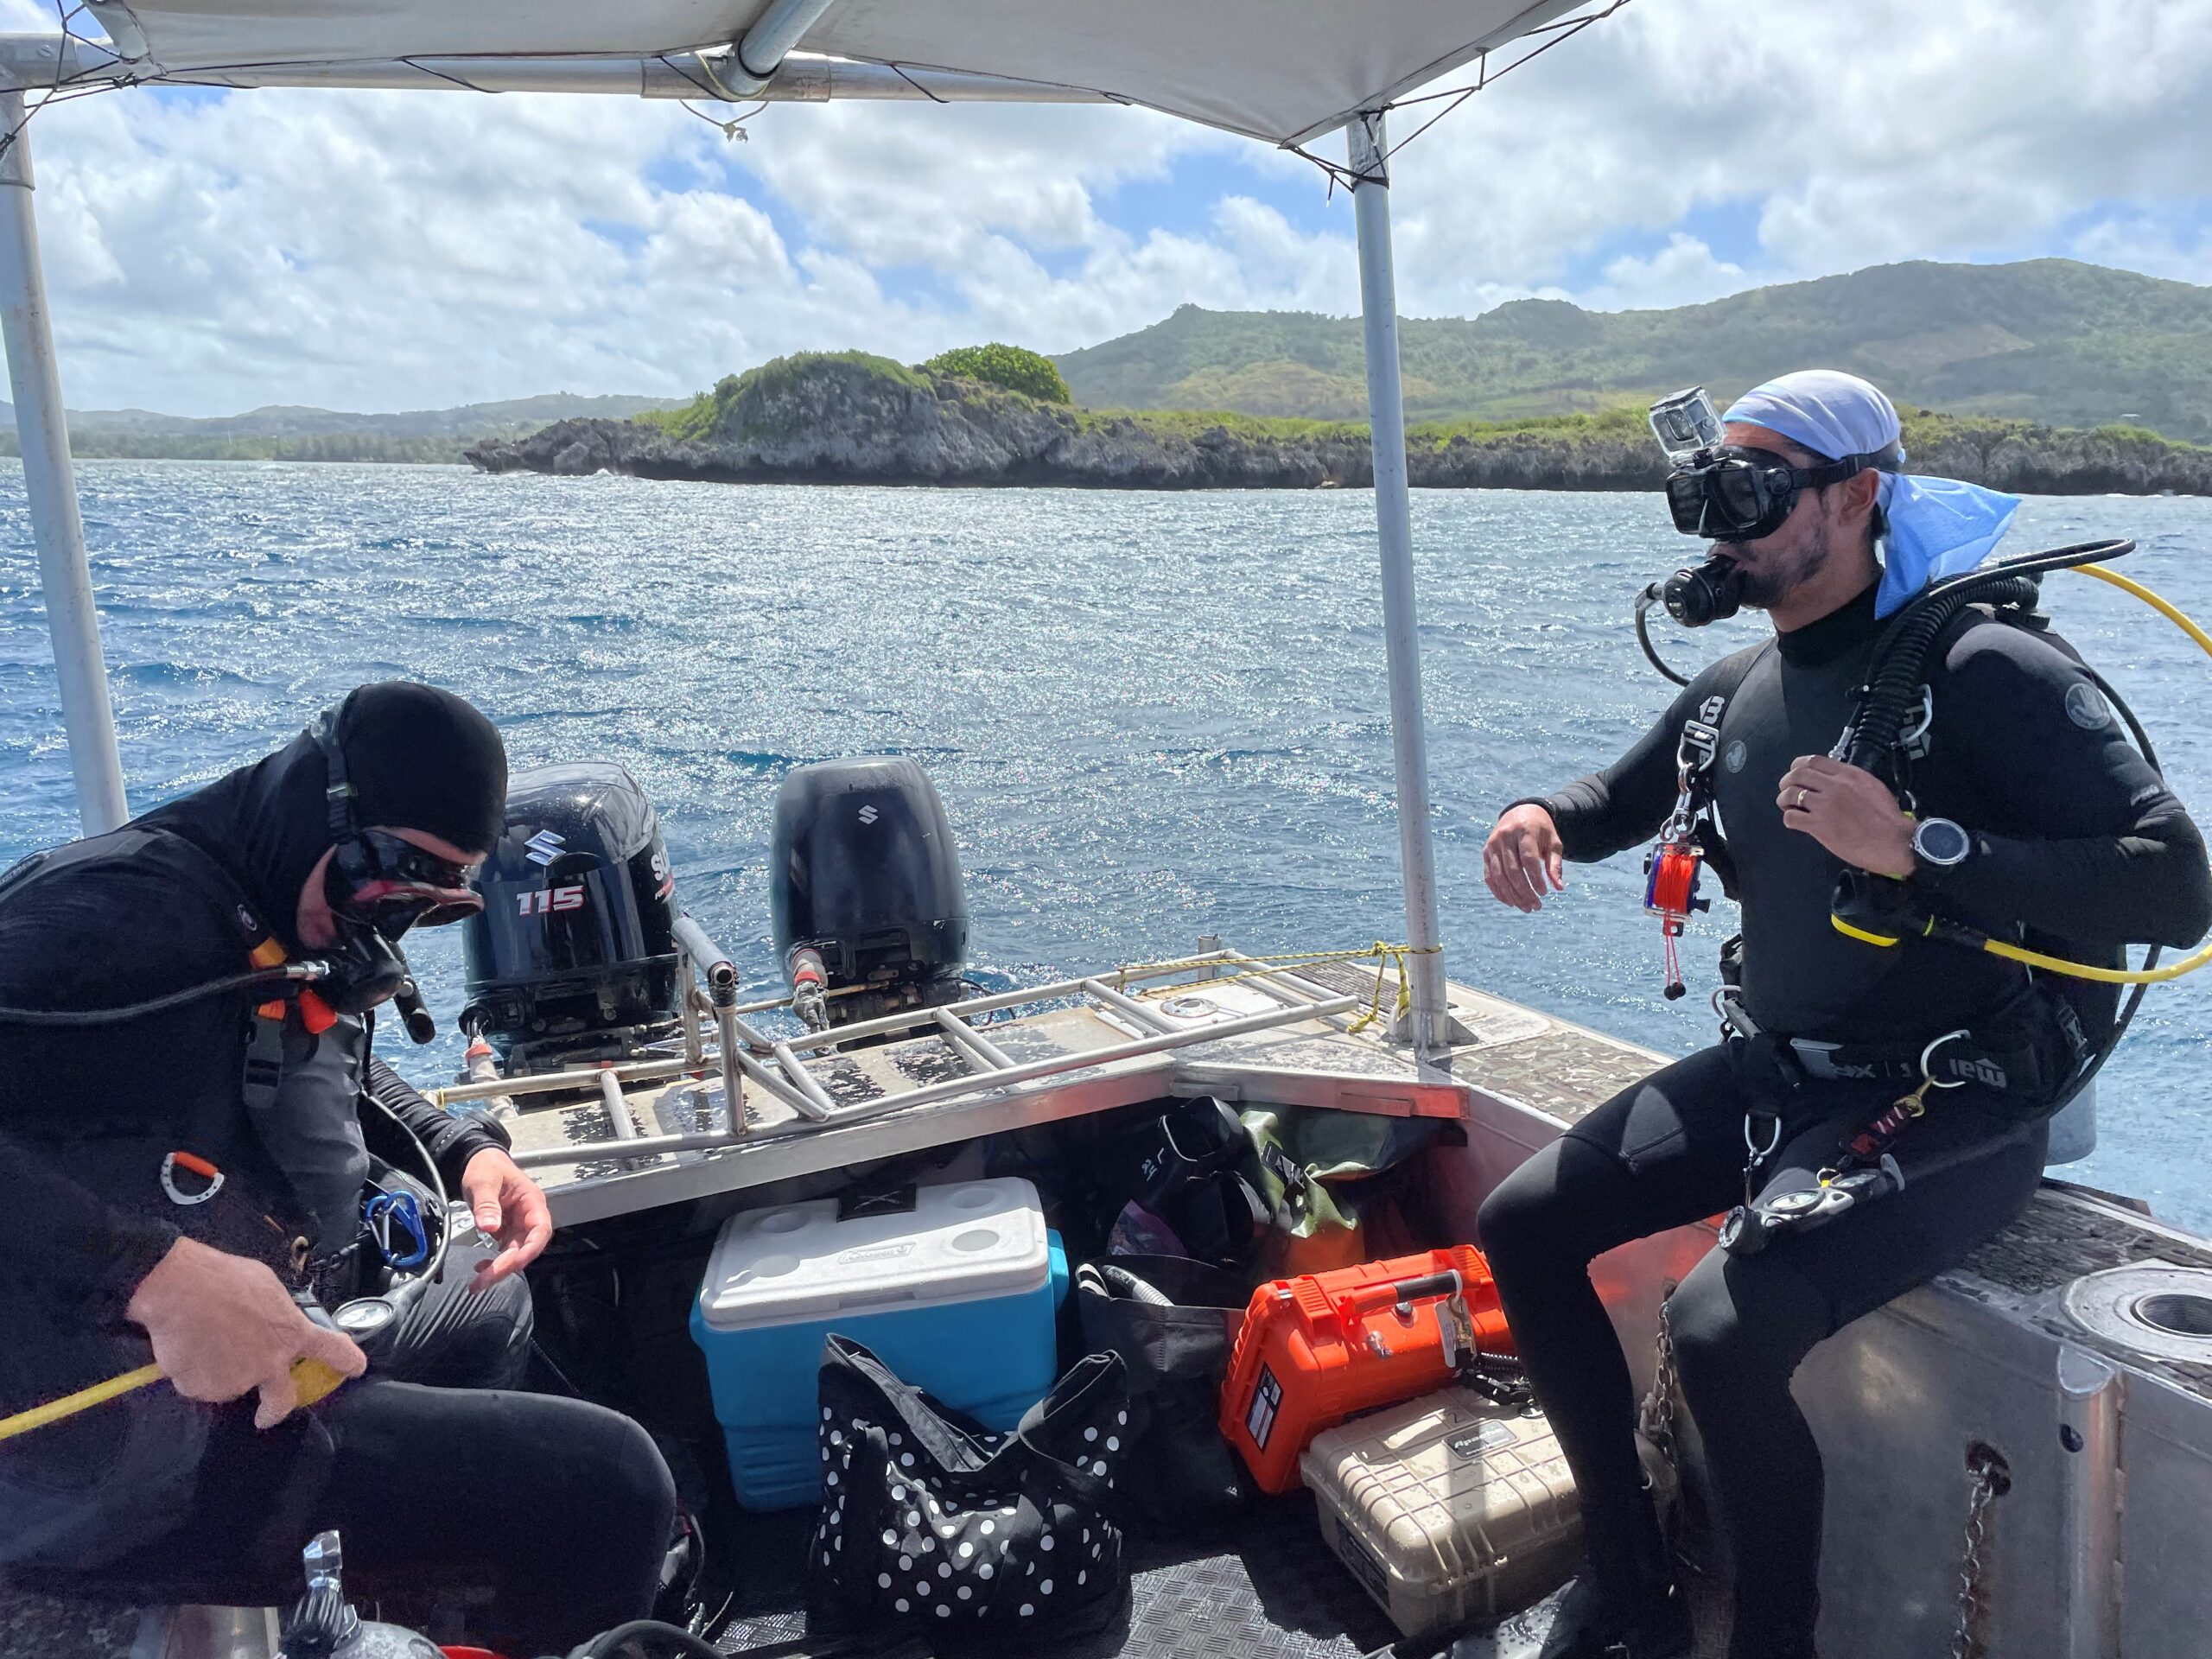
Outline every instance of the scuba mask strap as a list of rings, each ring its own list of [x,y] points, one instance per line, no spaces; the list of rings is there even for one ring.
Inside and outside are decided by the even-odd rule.
[[[354,790],[348,779],[343,750],[335,733],[337,709],[325,709],[307,732],[316,744],[325,761],[327,777],[325,794],[327,826],[335,843],[353,838],[359,832],[353,809]]]
[[[339,938],[326,954],[334,971],[327,987],[327,1005],[341,1012],[359,1014],[389,998],[412,982],[404,952],[370,922],[347,914],[343,905],[333,901],[331,907]],[[326,767],[326,823],[334,844],[331,874],[359,880],[361,864],[371,855],[355,811],[356,792],[348,778],[342,747],[336,734],[337,709],[326,709],[307,730],[323,756]]]

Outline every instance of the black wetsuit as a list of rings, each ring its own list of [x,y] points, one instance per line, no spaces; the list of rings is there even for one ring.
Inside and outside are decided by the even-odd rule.
[[[527,1653],[560,1649],[650,1608],[675,1503],[668,1472],[649,1436],[622,1416],[575,1400],[517,1393],[530,1338],[528,1288],[519,1278],[475,1293],[467,1280],[484,1248],[463,1243],[369,1375],[266,1434],[252,1430],[252,1400],[208,1408],[156,1385],[0,1446],[0,1570],[130,1598],[252,1605],[296,1595],[300,1545],[323,1526],[343,1529],[350,1584],[362,1592],[457,1581],[496,1592],[485,1633]],[[453,1192],[468,1160],[505,1136],[437,1109],[367,1053],[365,1032],[306,1033],[295,1010],[284,1033],[287,1076],[337,1061],[340,1075],[249,1109],[244,1066],[257,992],[233,992],[124,1022],[65,1028],[0,1023],[0,1415],[147,1363],[150,1346],[124,1313],[135,1287],[181,1236],[265,1262],[290,1286],[321,1285],[344,1271],[306,1196],[365,1153],[407,1168],[420,1160],[365,1090],[391,1108],[428,1147]],[[304,875],[325,848],[320,755],[304,741],[94,842],[77,843],[0,881],[0,1006],[88,1009],[137,1001],[243,971],[246,948],[231,912],[245,901],[286,942]],[[225,1179],[204,1203],[176,1203],[160,1185],[163,1156],[181,1148],[214,1163]],[[269,1112],[345,1114],[345,1123],[264,1122]]]
[[[1822,1486],[1818,1449],[1788,1389],[1790,1375],[1815,1343],[1965,1256],[2020,1212],[2039,1181],[2047,1134],[2035,1103],[1968,1086],[1944,1092],[1896,1147],[1906,1187],[1815,1230],[1779,1236],[1763,1255],[1709,1254],[1673,1294],[1670,1319],[1680,1372],[1737,1564],[1735,1656],[1808,1652],[1816,1595]],[[1878,632],[1870,591],[1830,616],[1706,671],[1621,761],[1545,800],[1571,860],[1592,861],[1649,841],[1676,801],[1675,747],[1684,721],[1740,675],[1723,713],[1713,784],[1742,912],[1745,1006],[1768,1033],[1834,1041],[1919,1044],[1949,1029],[2009,1020],[2052,1031],[2051,1065],[2063,1069],[2055,1021],[2018,966],[1932,942],[1883,950],[1844,938],[1827,919],[1839,862],[1808,836],[1785,827],[1776,800],[1781,777],[1799,756],[1827,753],[1843,726]],[[1810,1186],[1847,1135],[1895,1098],[1896,1087],[1789,1080],[1753,1046],[1732,1040],[1669,1066],[1606,1103],[1510,1176],[1483,1207],[1480,1233],[1531,1378],[1565,1446],[1596,1535],[1629,1536],[1648,1524],[1634,1442],[1630,1375],[1586,1268],[1593,1255],[1631,1239],[1717,1214],[1744,1200],[1746,1112],[1780,1119],[1780,1144],[1755,1181],[1764,1193]],[[1955,635],[1935,672],[1932,747],[1911,774],[1923,815],[1950,817],[1973,831],[1974,852],[1961,867],[1914,878],[1944,912],[2005,938],[2026,925],[2080,943],[2075,957],[2129,941],[2190,946],[2212,925],[2212,884],[2202,838],[2075,664],[2045,639],[1987,620]]]

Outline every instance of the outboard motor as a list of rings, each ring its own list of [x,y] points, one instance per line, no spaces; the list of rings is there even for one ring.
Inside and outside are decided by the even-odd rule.
[[[852,1023],[904,1009],[958,1001],[969,924],[957,855],[942,800],[918,764],[899,756],[841,759],[797,768],[786,777],[777,798],[769,887],[775,945],[795,988],[794,1008],[815,1028]]]
[[[678,1018],[672,875],[653,807],[628,771],[611,761],[529,768],[511,779],[502,838],[486,861],[477,883],[485,909],[465,923],[466,1030],[490,1039],[505,1058],[509,1075],[625,1057],[676,1032]]]

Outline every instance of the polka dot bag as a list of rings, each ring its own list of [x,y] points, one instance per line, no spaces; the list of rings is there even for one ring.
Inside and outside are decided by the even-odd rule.
[[[1009,1433],[995,1433],[899,1380],[864,1347],[833,1334],[826,1340],[819,1387],[823,1505],[808,1553],[806,1576],[810,1630],[817,1634],[910,1625],[940,1633],[1046,1639],[1093,1629],[1117,1607],[1125,1579],[1116,1482],[1129,1450],[1128,1392],[1122,1358],[1109,1353],[1084,1359]]]

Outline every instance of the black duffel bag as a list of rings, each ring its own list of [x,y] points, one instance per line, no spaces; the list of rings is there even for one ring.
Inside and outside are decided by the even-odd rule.
[[[1080,1268],[1075,1278],[1083,1339],[1091,1351],[1116,1353],[1127,1367],[1135,1441],[1142,1452],[1124,1481],[1132,1507],[1162,1527],[1199,1522],[1243,1502],[1250,1493],[1249,1476],[1217,1429],[1219,1393],[1249,1295],[1242,1276],[1185,1257],[1113,1256]]]
[[[1122,1363],[1116,1354],[1084,1358],[1010,1433],[995,1433],[900,1380],[861,1345],[834,1334],[826,1339],[818,1385],[823,1498],[804,1573],[810,1630],[828,1634],[905,1624],[938,1637],[1017,1637],[1028,1644],[1055,1642],[1102,1627],[1117,1611],[1126,1578],[1115,1484],[1129,1464],[1130,1411]]]

